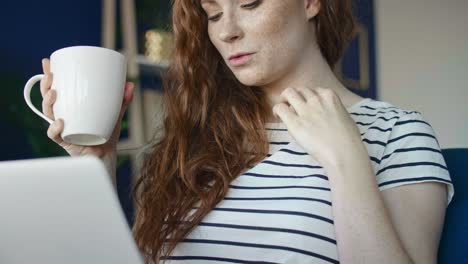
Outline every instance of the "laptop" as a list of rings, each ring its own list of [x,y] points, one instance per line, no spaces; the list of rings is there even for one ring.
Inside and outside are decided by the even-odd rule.
[[[0,263],[5,264],[44,263],[50,264],[107,263],[118,264],[143,263],[143,261],[126,220],[111,180],[103,164],[98,158],[90,156],[66,157],[46,158],[0,162]]]

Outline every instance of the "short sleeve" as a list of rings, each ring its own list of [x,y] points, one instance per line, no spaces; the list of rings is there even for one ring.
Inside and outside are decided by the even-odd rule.
[[[381,191],[391,188],[407,184],[411,184],[425,182],[438,182],[446,184],[447,188],[447,202],[450,203],[454,194],[454,189],[445,160],[442,154],[440,146],[432,127],[419,112],[408,112],[401,115],[399,119],[394,123],[378,166],[376,174],[378,184]]]

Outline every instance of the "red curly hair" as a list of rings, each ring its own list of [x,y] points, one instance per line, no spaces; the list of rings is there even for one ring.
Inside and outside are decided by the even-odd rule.
[[[132,193],[137,205],[133,233],[138,246],[146,261],[158,263],[160,258],[170,255],[178,243],[223,199],[229,188],[230,182],[247,169],[253,166],[265,158],[269,147],[264,125],[271,110],[261,89],[246,86],[240,83],[226,65],[209,39],[207,29],[207,20],[199,0],[172,0],[172,25],[175,42],[175,48],[170,66],[164,77],[164,99],[165,115],[162,137],[154,139],[149,152],[145,158],[140,174]],[[321,51],[331,68],[337,63],[354,32],[355,21],[352,13],[350,0],[330,0],[321,2],[321,10],[315,18],[317,40]]]

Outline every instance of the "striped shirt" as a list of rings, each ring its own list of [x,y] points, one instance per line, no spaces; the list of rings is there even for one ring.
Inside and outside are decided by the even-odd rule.
[[[331,193],[329,182],[323,167],[300,147],[290,135],[283,123],[267,123],[270,148],[268,156],[261,162],[235,179],[230,185],[230,189],[225,197],[182,242],[178,244],[173,254],[164,263],[313,263],[339,263],[338,252],[332,212]],[[380,191],[407,184],[426,182],[440,182],[446,184],[449,204],[454,194],[454,189],[434,131],[419,112],[400,109],[386,102],[366,98],[347,109],[359,128],[362,140],[367,149]]]

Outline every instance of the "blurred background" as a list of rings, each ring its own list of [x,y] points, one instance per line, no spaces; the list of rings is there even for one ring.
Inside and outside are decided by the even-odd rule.
[[[161,74],[166,69],[172,41],[170,33],[170,1],[146,0],[89,0],[73,1],[50,0],[46,1],[3,1],[0,11],[0,82],[2,86],[0,100],[0,161],[67,155],[64,151],[49,140],[46,134],[48,124],[30,110],[23,100],[23,88],[27,80],[34,75],[42,73],[41,58],[48,58],[53,51],[68,46],[87,45],[108,47],[124,53],[129,61],[127,79],[137,83],[136,97],[124,119],[121,138],[117,173],[118,195],[129,224],[132,225],[133,205],[130,199],[130,188],[137,172],[139,151],[127,149],[142,147],[149,139],[161,119]],[[468,88],[468,15],[468,0],[437,1],[433,0],[394,1],[374,0],[355,0],[355,12],[359,21],[358,34],[348,48],[346,54],[335,70],[346,86],[362,96],[389,102],[399,107],[420,111],[431,124],[435,130],[442,148],[468,148]],[[37,83],[32,94],[34,104],[40,108],[41,97]]]

